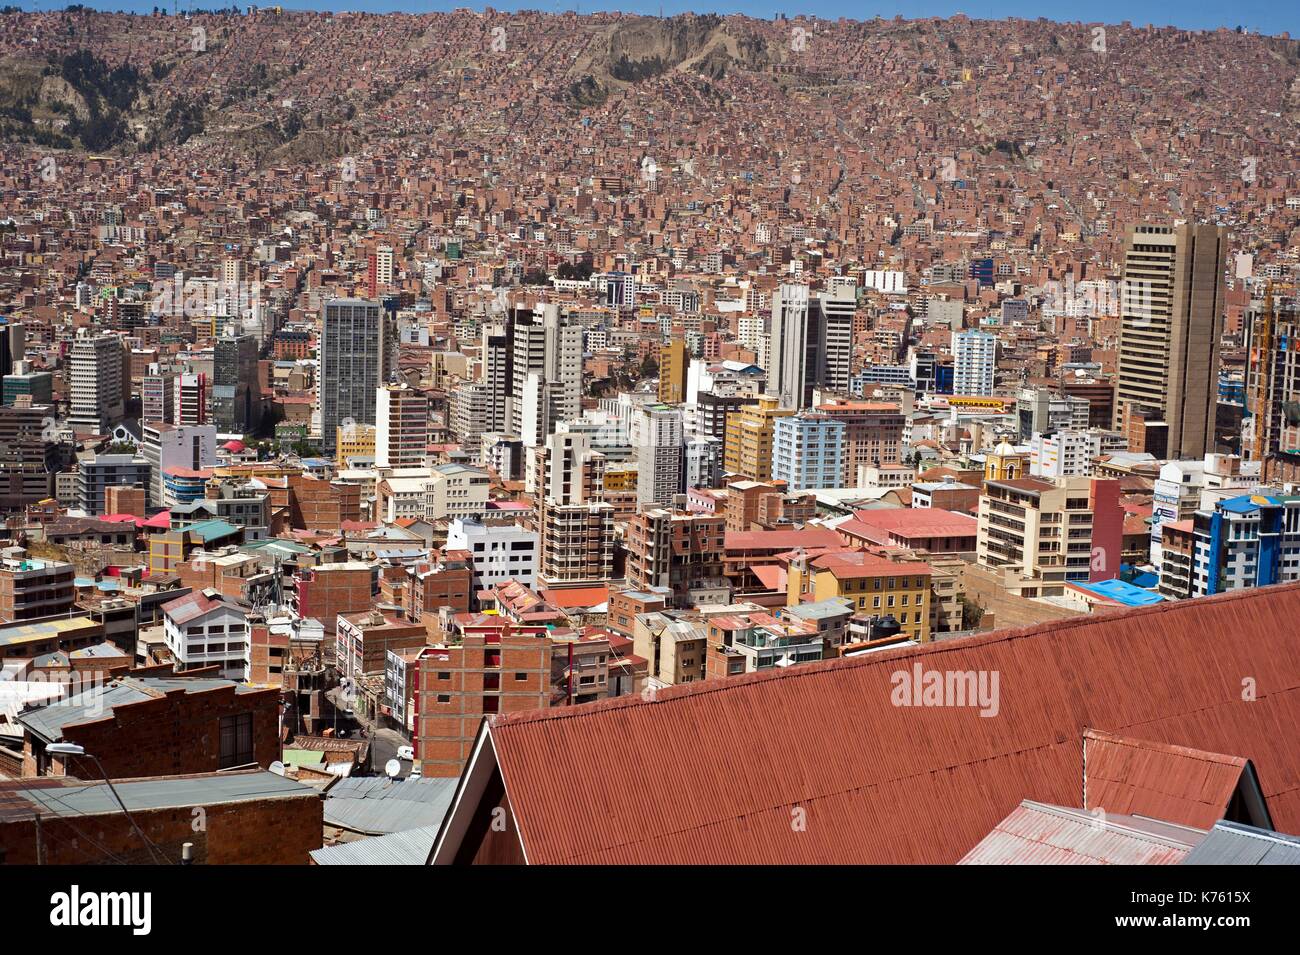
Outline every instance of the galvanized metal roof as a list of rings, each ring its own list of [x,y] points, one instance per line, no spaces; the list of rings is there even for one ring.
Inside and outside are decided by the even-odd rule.
[[[492,718],[488,724],[518,830],[530,862],[641,863],[952,863],[961,858],[1026,798],[1054,805],[1076,805],[1080,799],[1083,731],[1091,728],[1251,759],[1275,826],[1300,830],[1300,750],[1285,728],[1300,724],[1300,659],[1294,622],[1300,618],[1300,585],[1289,584],[1062,621],[759,674],[695,683],[640,697]],[[916,668],[943,673],[981,672],[999,675],[998,711],[982,717],[980,706],[896,705],[897,674]],[[1253,680],[1254,699],[1242,699],[1245,678]]]
[[[1185,858],[1205,831],[1171,825],[1155,820],[1123,815],[1097,814],[1082,810],[1041,804],[1025,800],[958,863],[964,865],[1101,865],[1176,864]]]
[[[139,810],[198,806],[272,798],[308,797],[319,798],[319,791],[296,781],[265,771],[151,778],[137,781],[114,781],[115,788],[128,809]],[[74,816],[121,812],[121,808],[107,785],[103,783],[88,782],[60,786],[25,788],[19,782],[14,788],[14,792],[45,814],[59,816]]]
[[[234,686],[236,694],[259,692],[258,688],[218,678],[200,678],[134,677],[126,676],[86,690],[68,699],[25,710],[18,721],[46,743],[60,740],[66,727],[87,721],[112,718],[114,708],[160,697],[173,690],[182,689],[192,694]]]
[[[383,777],[351,777],[340,780],[327,791],[323,817],[327,824],[354,831],[375,835],[400,832],[421,827],[440,825],[453,798],[458,778],[416,777],[395,781]]]
[[[433,825],[371,837],[348,843],[313,850],[310,854],[313,861],[319,865],[421,865],[425,864],[439,827]]]
[[[1183,861],[1183,865],[1300,865],[1300,837],[1273,832],[1242,824],[1225,821],[1220,821]]]

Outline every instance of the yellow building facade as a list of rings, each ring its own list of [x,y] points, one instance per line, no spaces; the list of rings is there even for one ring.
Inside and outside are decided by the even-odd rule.
[[[724,447],[724,469],[728,474],[743,475],[755,481],[770,481],[775,421],[779,418],[797,414],[793,409],[780,409],[778,397],[764,395],[758,397],[755,404],[747,405],[727,417]]]

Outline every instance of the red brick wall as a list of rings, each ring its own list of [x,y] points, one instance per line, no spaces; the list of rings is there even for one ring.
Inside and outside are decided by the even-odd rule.
[[[123,778],[210,772],[220,769],[220,718],[252,711],[254,756],[258,764],[264,767],[279,758],[279,690],[271,689],[236,695],[233,685],[202,693],[171,692],[162,698],[116,707],[111,717],[65,729],[65,740],[84,746],[87,752],[96,755],[111,778]],[[94,763],[81,764],[73,758],[67,774],[83,779],[102,778]]]
[[[311,572],[311,579],[304,578],[299,584],[299,612],[303,618],[311,617],[319,620],[327,633],[333,635],[336,631],[338,614],[356,613],[369,609],[373,603],[371,589],[372,573],[368,568],[321,570]]]
[[[180,860],[182,843],[192,842],[195,864],[307,865],[310,851],[322,847],[323,801],[312,794],[299,797],[258,800],[207,806],[199,813],[190,807],[132,811],[133,817],[151,841],[172,861]],[[152,862],[150,853],[122,813],[77,817],[70,821],[47,815],[40,822],[44,864],[112,864],[114,856],[126,863],[145,864]],[[0,848],[6,864],[37,864],[36,822],[29,820],[0,824]]]

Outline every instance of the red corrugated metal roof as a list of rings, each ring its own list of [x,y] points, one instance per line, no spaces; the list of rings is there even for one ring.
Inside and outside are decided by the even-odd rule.
[[[783,592],[787,589],[787,571],[782,567],[775,565],[762,565],[751,568],[753,572],[763,586],[769,590]]]
[[[852,522],[878,531],[912,537],[955,536],[974,536],[978,530],[978,521],[969,515],[937,508],[899,508],[854,510]]]
[[[609,597],[609,587],[605,585],[592,587],[578,588],[553,588],[543,589],[542,592],[548,602],[555,607],[566,609],[593,607],[608,601]]]
[[[1026,798],[1066,807],[1081,802],[1082,733],[1088,726],[1252,759],[1275,825],[1282,831],[1300,831],[1300,754],[1291,731],[1300,721],[1300,662],[1293,622],[1300,617],[1300,585],[1283,585],[1035,626],[664,690],[648,701],[637,697],[492,719],[490,726],[509,798],[531,863],[952,863],[961,858]],[[938,671],[996,671],[1000,689],[998,715],[983,717],[976,707],[895,706],[896,675],[915,666]],[[1255,700],[1242,700],[1245,678],[1255,680]]]
[[[1247,764],[1247,758],[1207,752],[1187,747],[1157,743],[1089,730],[1084,736],[1085,808],[1100,808],[1109,813],[1136,814],[1209,830],[1223,817]]]
[[[819,527],[805,527],[798,529],[788,529],[749,531],[740,532],[734,531],[724,533],[724,546],[727,551],[766,549],[778,551],[801,547],[827,547],[838,546],[842,543],[839,535],[829,528]]]

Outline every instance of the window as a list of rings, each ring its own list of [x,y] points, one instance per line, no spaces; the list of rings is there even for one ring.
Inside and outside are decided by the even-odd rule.
[[[514,678],[516,682],[523,682],[527,680],[527,672],[515,672]]]
[[[227,768],[252,763],[254,759],[253,738],[253,716],[251,712],[232,716],[222,717],[220,723],[220,753],[219,768]]]

